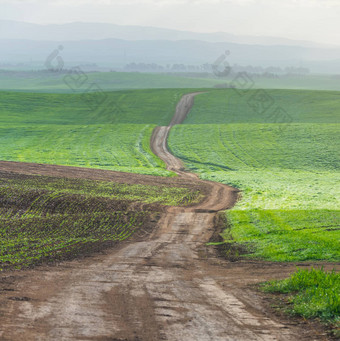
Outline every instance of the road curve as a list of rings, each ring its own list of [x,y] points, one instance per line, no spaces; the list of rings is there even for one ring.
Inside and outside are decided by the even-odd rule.
[[[48,269],[44,268],[25,273],[25,279],[16,288],[17,292],[25,292],[25,298],[8,301],[0,306],[0,340],[65,340],[158,341],[162,340],[177,341],[190,341],[315,340],[309,336],[304,339],[302,330],[296,327],[289,328],[266,314],[258,298],[245,284],[258,282],[262,272],[254,264],[238,265],[234,267],[222,262],[204,246],[215,232],[217,211],[231,207],[237,199],[237,192],[228,186],[199,180],[196,175],[184,171],[182,162],[173,156],[167,148],[167,137],[172,126],[182,122],[192,106],[195,94],[183,96],[176,110],[176,115],[169,126],[155,128],[151,143],[153,151],[166,162],[168,168],[182,177],[199,182],[210,188],[206,200],[195,207],[182,208],[172,207],[161,218],[158,229],[146,240],[128,243],[103,255],[96,255],[90,259],[73,261]]]
[[[156,127],[151,138],[151,148],[154,154],[156,155],[166,163],[167,169],[178,174],[179,177],[190,180],[194,180],[195,182],[203,184],[210,188],[210,193],[207,195],[205,200],[192,209],[196,211],[201,211],[208,210],[218,212],[232,207],[237,200],[238,194],[237,190],[229,186],[218,183],[200,180],[196,174],[184,171],[184,166],[181,160],[172,155],[168,148],[167,142],[171,128],[175,125],[180,124],[185,120],[193,105],[195,96],[202,94],[199,92],[196,93],[186,94],[181,99],[176,108],[175,114],[169,125],[170,126]]]

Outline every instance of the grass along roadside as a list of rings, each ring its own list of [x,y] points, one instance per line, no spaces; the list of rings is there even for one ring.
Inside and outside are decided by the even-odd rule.
[[[303,270],[299,269],[287,279],[265,283],[260,287],[264,292],[273,293],[285,294],[284,299],[285,304],[288,304],[286,311],[291,314],[302,316],[306,318],[318,318],[331,325],[335,334],[340,338],[340,273],[332,272],[327,272],[322,269],[312,269],[310,270]]]
[[[222,235],[225,240],[234,240],[247,246],[248,252],[252,252],[249,256],[275,261],[293,261],[316,260],[338,261],[340,258],[340,247],[339,243],[340,237],[340,211],[324,209],[322,210],[263,210],[259,209],[249,210],[239,210],[235,209],[228,213],[228,221],[232,228],[231,237],[228,229],[224,231]]]

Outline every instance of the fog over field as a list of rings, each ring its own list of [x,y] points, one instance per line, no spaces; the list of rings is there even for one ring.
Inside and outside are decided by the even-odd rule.
[[[200,65],[213,64],[222,53],[228,50],[228,63],[256,67],[307,68],[311,73],[338,74],[340,69],[340,54],[339,25],[338,21],[340,10],[339,2],[333,0],[321,1],[290,0],[285,2],[262,0],[199,1],[195,0],[159,1],[150,0],[134,1],[107,0],[94,3],[90,1],[80,0],[60,1],[43,1],[39,0],[21,1],[0,0],[1,11],[0,18],[0,69],[42,69],[46,60],[59,45],[63,47],[63,57],[66,67],[84,64],[92,64],[92,70],[102,70],[131,71],[125,69],[128,64],[157,64],[158,70],[154,66],[151,71],[162,71],[170,65],[177,64],[191,65],[191,71],[196,68],[201,72]],[[148,72],[146,67],[132,71]]]
[[[0,21],[0,42],[1,53],[0,60],[0,68],[43,68],[46,60],[59,45],[63,47],[62,55],[68,67],[80,64],[93,64],[92,68],[97,70],[104,67],[122,70],[131,63],[157,64],[160,68],[164,68],[171,64],[184,64],[196,67],[206,64],[213,64],[223,51],[228,51],[228,62],[232,64],[249,65],[257,67],[302,67],[307,68],[313,73],[336,73],[340,68],[340,47],[324,45],[308,42],[277,38],[240,36],[223,33],[199,33],[146,27],[113,25],[109,24],[77,23],[61,25],[48,25],[44,26],[10,21]]]

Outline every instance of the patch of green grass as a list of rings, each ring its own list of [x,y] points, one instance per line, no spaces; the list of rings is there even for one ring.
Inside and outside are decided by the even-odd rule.
[[[325,321],[333,323],[335,327],[340,328],[340,273],[332,272],[327,272],[322,269],[303,270],[299,269],[296,273],[292,274],[290,278],[283,280],[270,282],[263,285],[263,289],[265,292],[289,294],[287,300],[292,306],[287,310],[294,314],[309,318],[319,318]]]
[[[191,204],[201,199],[201,194],[195,190],[177,187],[134,185],[129,185],[110,182],[21,175],[0,172],[0,269],[17,268],[38,264],[47,260],[69,259],[100,249],[126,239],[136,232],[141,233],[150,226],[150,222],[158,219],[160,205],[176,205],[181,206]],[[139,202],[144,205],[135,204]]]

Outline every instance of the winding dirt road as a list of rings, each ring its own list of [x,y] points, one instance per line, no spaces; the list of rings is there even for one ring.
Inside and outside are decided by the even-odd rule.
[[[168,169],[176,172],[185,181],[194,181],[205,187],[208,194],[203,202],[194,207],[182,208],[170,207],[159,222],[159,226],[147,239],[123,244],[118,248],[86,259],[63,263],[56,267],[45,267],[17,273],[23,278],[15,282],[13,289],[21,299],[8,301],[0,306],[0,340],[22,341],[39,340],[133,340],[210,341],[291,340],[320,340],[325,339],[300,326],[284,324],[268,314],[262,304],[263,300],[249,288],[249,284],[285,275],[294,270],[294,266],[264,264],[259,262],[241,262],[236,264],[220,259],[204,245],[215,234],[219,211],[230,208],[235,204],[238,194],[236,190],[225,185],[198,180],[196,175],[184,171],[183,164],[168,151],[167,138],[171,127],[182,122],[192,106],[195,93],[182,97],[170,126],[155,128],[151,143],[154,153],[166,162]],[[266,276],[262,275],[265,266]]]

